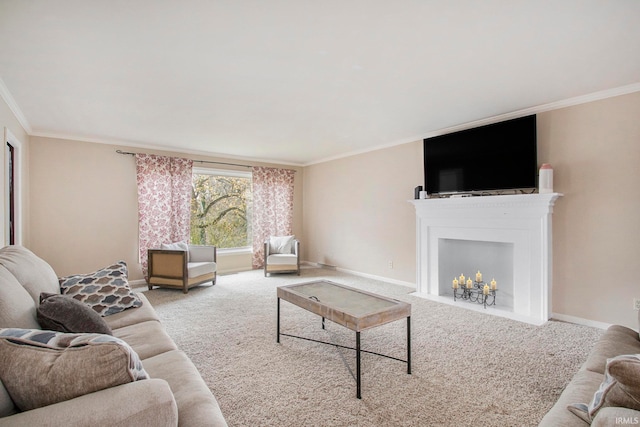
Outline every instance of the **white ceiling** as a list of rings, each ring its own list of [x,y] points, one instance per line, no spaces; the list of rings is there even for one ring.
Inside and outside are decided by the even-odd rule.
[[[0,0],[0,91],[30,134],[204,153],[304,165],[353,153],[416,140],[455,126],[601,92],[640,89],[640,1],[634,0],[261,0]]]

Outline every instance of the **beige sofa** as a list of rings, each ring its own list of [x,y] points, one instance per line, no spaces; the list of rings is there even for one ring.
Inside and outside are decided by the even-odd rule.
[[[640,341],[638,332],[620,325],[612,325],[602,336],[591,351],[586,361],[571,381],[566,387],[556,403],[540,422],[539,427],[567,427],[571,426],[580,427],[588,426],[591,420],[591,426],[601,427],[605,426],[640,425],[640,402],[638,392],[640,388],[640,360],[627,361],[627,369],[621,373],[615,371],[615,376],[620,382],[616,384],[610,382],[601,407],[588,421],[583,419],[568,409],[568,405],[579,403],[589,405],[605,379],[605,370],[608,364],[608,360],[625,355],[640,355]],[[629,399],[629,404],[619,402]]]
[[[104,317],[114,336],[126,342],[137,354],[149,378],[119,385],[46,406],[21,412],[17,410],[7,389],[0,381],[0,426],[46,425],[51,426],[85,426],[89,425],[116,426],[227,426],[216,400],[191,361],[176,345],[167,334],[154,309],[144,295],[138,293],[142,306]],[[44,261],[25,248],[17,246],[8,246],[0,250],[0,328],[38,329],[39,325],[36,316],[40,292],[60,293],[58,279],[52,268]],[[69,372],[69,381],[74,381],[81,372]]]

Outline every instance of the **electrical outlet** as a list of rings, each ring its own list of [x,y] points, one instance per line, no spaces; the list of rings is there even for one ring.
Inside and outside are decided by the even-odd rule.
[[[634,298],[633,300],[633,304],[634,310],[639,311],[640,311],[640,298]]]
[[[393,262],[394,261],[390,260],[389,259],[388,264],[389,269],[393,269]]]

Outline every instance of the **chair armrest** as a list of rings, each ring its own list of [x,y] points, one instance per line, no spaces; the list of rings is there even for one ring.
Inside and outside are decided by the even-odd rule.
[[[207,245],[189,245],[189,262],[216,262],[217,258],[217,249],[215,246]]]
[[[52,425],[75,427],[93,425],[144,426],[178,426],[178,415],[176,403],[168,383],[164,380],[156,378],[129,383],[110,388],[51,405],[1,418],[0,423],[1,427]]]
[[[299,257],[299,253],[300,241],[296,239],[295,239],[293,243],[293,253],[297,256]]]
[[[182,250],[152,249],[148,249],[148,277],[160,277],[181,279],[183,277],[187,277],[187,267],[188,261],[187,252]]]

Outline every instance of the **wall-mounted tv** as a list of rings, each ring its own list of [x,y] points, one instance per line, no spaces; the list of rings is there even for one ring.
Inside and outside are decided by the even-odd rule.
[[[428,194],[451,194],[460,193],[483,194],[496,194],[503,190],[531,190],[536,188],[537,166],[536,115],[523,117],[429,138],[423,140],[425,188]]]

